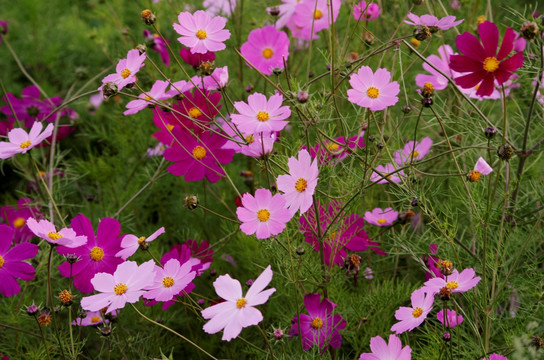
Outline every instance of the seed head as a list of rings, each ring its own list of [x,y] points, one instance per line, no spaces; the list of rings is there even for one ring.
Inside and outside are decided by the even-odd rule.
[[[141,14],[142,19],[146,25],[152,25],[155,23],[156,19],[156,18],[152,11],[148,9],[146,9],[142,11]]]

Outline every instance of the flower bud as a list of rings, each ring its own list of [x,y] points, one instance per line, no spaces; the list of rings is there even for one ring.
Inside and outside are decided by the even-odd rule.
[[[102,334],[105,337],[107,337],[111,335],[112,330],[110,326],[105,326],[100,329],[101,336]]]
[[[432,36],[430,31],[428,27],[424,25],[417,25],[414,29],[414,36],[416,40],[423,41]]]
[[[450,300],[451,296],[451,289],[447,287],[442,287],[444,288],[441,288],[438,295],[441,300],[446,301]]]
[[[246,286],[251,287],[253,285],[254,281],[253,279],[248,279],[246,282]]]
[[[431,107],[433,105],[433,101],[432,97],[426,98],[427,97],[423,97],[421,101],[422,105],[425,107]]]
[[[76,263],[79,259],[79,257],[75,254],[67,254],[65,257],[67,261],[71,264],[72,264]]]
[[[146,25],[152,25],[155,23],[156,19],[156,18],[152,11],[148,9],[146,9],[142,11],[141,14],[142,19]]]
[[[34,316],[38,313],[39,309],[37,305],[33,304],[26,308],[26,313],[30,316]]]
[[[539,29],[537,24],[533,21],[526,21],[522,24],[520,32],[523,38],[527,40],[531,40],[535,39],[538,35],[539,33]]]
[[[299,91],[297,95],[297,99],[299,102],[300,103],[304,103],[308,101],[309,96],[308,92],[304,91]]]
[[[275,68],[272,70],[274,74],[278,76],[282,74],[284,69],[282,68]]]
[[[246,86],[245,90],[248,94],[249,93],[253,91],[253,86],[250,84]]]
[[[108,82],[102,86],[102,91],[104,99],[105,100],[106,100],[117,94],[118,90],[118,87],[116,83],[112,82]]]
[[[443,338],[445,342],[449,342],[451,339],[451,334],[448,332],[446,332],[443,334]]]
[[[74,297],[68,290],[63,290],[63,291],[59,293],[59,299],[62,305],[66,306],[67,307],[71,305]]]
[[[269,8],[268,7],[268,12],[270,16],[277,17],[280,13],[280,11],[279,6],[273,6]]]
[[[199,203],[198,199],[196,195],[190,195],[186,197],[185,198],[185,203],[184,207],[188,208],[189,210],[193,210],[197,208]]]
[[[418,198],[414,198],[413,200],[412,198],[411,205],[411,206],[415,207],[419,206],[419,202],[420,202]]]
[[[406,105],[404,107],[403,105],[402,111],[405,115],[406,114],[410,113],[412,109],[411,108],[410,106]]]
[[[75,69],[75,75],[78,80],[83,80],[87,78],[88,78],[88,70],[86,67],[80,66]]]
[[[492,139],[498,131],[498,130],[494,129],[496,128],[491,127],[487,127],[484,131],[485,136],[489,139]]]
[[[217,270],[215,269],[210,269],[210,276],[214,277],[215,276],[217,275]]]
[[[505,161],[509,161],[514,155],[514,151],[512,147],[508,144],[505,144],[498,149],[497,153],[500,159],[504,160]]]
[[[138,50],[140,55],[142,55],[146,53],[146,45],[142,44],[138,44],[135,48],[137,50]]]
[[[374,36],[370,33],[368,32],[364,32],[362,36],[362,40],[368,45],[374,45],[375,41],[375,40]]]
[[[205,304],[205,300],[202,298],[200,298],[197,300],[197,304],[202,306],[203,305]]]
[[[210,75],[212,74],[215,67],[214,62],[207,61],[201,63],[198,68],[202,75]]]
[[[381,142],[377,142],[376,145],[376,146],[379,150],[383,149],[384,145],[383,142],[379,141]]]
[[[8,31],[8,23],[6,21],[2,20],[0,20],[0,35],[6,35]]]
[[[297,247],[296,250],[297,255],[301,256],[304,255],[305,251],[306,250],[302,247]]]
[[[273,333],[274,337],[278,340],[280,340],[284,335],[284,333],[282,329],[275,329]]]

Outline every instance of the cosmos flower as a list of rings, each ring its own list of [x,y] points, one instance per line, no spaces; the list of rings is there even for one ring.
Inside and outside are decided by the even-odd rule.
[[[228,66],[219,67],[214,70],[211,75],[206,76],[201,80],[199,77],[198,81],[193,81],[198,87],[203,88],[207,90],[218,90],[224,88],[227,84],[229,79]]]
[[[444,278],[444,276],[441,272],[439,266],[440,258],[435,256],[438,250],[438,246],[435,244],[430,244],[429,247],[430,253],[433,255],[424,255],[423,260],[426,264],[428,269],[425,273],[425,279],[427,280],[431,279],[435,277]]]
[[[166,42],[157,34],[151,34],[146,28],[143,32],[143,35],[146,40],[147,47],[151,48],[154,51],[158,52],[160,56],[162,62],[167,66],[169,66],[170,62],[169,52],[167,47],[168,39]]]
[[[385,184],[390,182],[397,183],[401,183],[403,178],[406,176],[403,170],[398,171],[395,165],[389,163],[383,166],[382,165],[378,165],[371,175],[370,180],[372,182],[376,182],[379,184]]]
[[[272,95],[268,101],[265,95],[258,93],[254,93],[248,97],[247,102],[238,101],[234,102],[234,106],[238,113],[231,115],[232,120],[238,127],[240,131],[251,134],[262,133],[268,133],[276,131],[280,131],[289,123],[285,119],[289,118],[291,114],[290,106],[282,106],[283,100],[283,96],[279,94]]]
[[[410,141],[406,143],[403,149],[394,152],[393,157],[395,162],[400,166],[411,162],[418,161],[424,158],[429,152],[433,142],[429,137],[424,137],[420,142],[416,141]]]
[[[212,62],[215,60],[216,56],[214,52],[206,52],[202,54],[200,53],[192,53],[189,48],[182,47],[179,53],[180,57],[188,64],[196,68],[200,66],[203,62]]]
[[[450,45],[443,45],[438,48],[438,56],[433,54],[427,57],[427,61],[444,73],[453,79],[461,74],[452,70],[451,69],[449,63],[450,56],[455,54]],[[425,83],[432,83],[434,90],[442,90],[446,88],[449,82],[446,78],[424,61],[423,68],[432,75],[424,74],[418,74],[416,77],[416,85],[421,88],[424,87]]]
[[[229,140],[223,145],[223,149],[231,149],[238,153],[252,157],[259,158],[266,154],[268,154],[272,152],[274,144],[278,138],[275,131],[268,134],[258,133],[259,134],[242,133],[243,138],[236,132],[233,124],[229,121],[223,121],[220,128],[233,140]],[[247,145],[243,143],[247,141]]]
[[[158,101],[167,99],[171,97],[165,91],[170,84],[169,80],[157,80],[149,91],[140,94],[138,99],[133,100],[128,102],[126,106],[127,110],[123,113],[125,116],[134,114],[144,109],[149,106],[153,106],[157,105]]]
[[[482,174],[483,175],[487,175],[494,171],[493,170],[491,166],[481,157],[480,156],[476,163],[473,170],[472,170],[468,173],[467,177],[471,182],[475,182],[479,180]]]
[[[146,288],[148,292],[144,294],[144,298],[159,301],[168,301],[172,300],[184,289],[189,285],[196,276],[196,274],[191,263],[187,262],[181,264],[177,259],[170,259],[162,267],[155,265],[155,275],[154,282]]]
[[[175,31],[182,36],[177,39],[183,45],[188,47],[193,54],[197,53],[204,54],[210,51],[215,52],[227,48],[223,42],[230,38],[230,31],[224,28],[227,22],[226,18],[219,16],[210,17],[205,11],[200,10],[192,14],[188,12],[181,12],[178,16],[179,24],[174,22],[173,26]]]
[[[439,19],[433,15],[425,14],[420,17],[410,12],[407,16],[410,21],[407,20],[403,21],[407,24],[415,26],[419,25],[423,25],[427,26],[432,33],[441,30],[447,30],[460,24],[465,20],[463,19],[456,21],[456,16],[447,16],[443,18]]]
[[[87,241],[87,237],[84,235],[77,235],[73,229],[67,228],[63,228],[57,231],[54,224],[45,219],[43,220],[37,221],[33,218],[27,219],[27,224],[30,230],[37,236],[45,240],[51,244],[72,248],[78,247],[84,245]]]
[[[484,360],[507,360],[509,359],[505,356],[500,355],[495,353],[494,353],[489,356],[489,359],[485,358],[481,359]]]
[[[310,293],[305,295],[304,302],[308,314],[303,314],[293,317],[292,321],[292,325],[289,331],[289,337],[301,336],[304,351],[309,350],[312,346],[317,345],[322,353],[326,350],[329,345],[333,348],[339,348],[342,342],[342,338],[338,331],[345,328],[346,322],[340,314],[332,314],[337,305],[326,298],[321,299],[320,293]]]
[[[12,124],[17,119],[23,122],[25,127],[30,127],[37,121],[42,121],[53,109],[50,104],[46,99],[42,100],[40,91],[38,87],[32,85],[22,89],[21,99],[10,93],[6,93],[6,95],[3,99],[6,105],[0,108],[0,112],[7,116],[7,121]],[[0,133],[3,136],[8,131]],[[7,130],[11,130],[12,126],[7,129]]]
[[[102,83],[105,84],[109,82],[114,82],[117,86],[118,90],[122,89],[129,84],[131,84],[137,81],[136,74],[145,64],[144,63],[146,57],[146,53],[140,54],[138,49],[133,49],[127,52],[127,58],[119,61],[116,67],[116,73],[107,75],[106,77],[102,79]]]
[[[457,269],[454,269],[452,274],[448,276],[445,279],[441,278],[434,278],[429,280],[424,283],[424,290],[431,294],[435,294],[439,293],[441,289],[445,287],[449,289],[453,293],[460,293],[465,292],[471,289],[476,286],[481,279],[480,277],[475,277],[475,272],[473,268],[468,268],[459,273]]]
[[[305,41],[307,40],[319,38],[316,33],[324,29],[329,28],[331,19],[332,18],[332,22],[335,22],[338,16],[341,5],[341,0],[301,0],[296,7],[293,17],[294,22],[297,27],[301,28],[301,34]],[[329,10],[332,8],[332,17]]]
[[[275,24],[276,28],[280,29],[287,25],[287,24],[292,22],[292,19],[295,12],[296,7],[300,1],[298,0],[281,0],[283,3],[278,6],[279,12],[278,18]],[[270,12],[271,8],[269,7],[266,11]]]
[[[384,339],[379,336],[371,338],[370,343],[370,348],[373,353],[365,353],[361,354],[359,360],[411,360],[411,349],[408,345],[402,348],[401,340],[394,334],[389,335],[389,340],[388,345]]]
[[[455,310],[446,309],[446,315],[445,317],[444,310],[440,310],[437,314],[437,318],[442,325],[448,328],[453,328],[462,323],[463,322],[463,318],[462,316],[457,314]]]
[[[34,236],[33,232],[28,227],[26,223],[28,218],[33,218],[38,219],[44,216],[39,210],[32,199],[28,198],[21,198],[17,201],[17,205],[14,207],[6,205],[0,208],[0,218],[13,227],[14,231],[13,243],[27,242],[31,240]]]
[[[87,237],[87,243],[79,247],[71,248],[60,246],[57,249],[60,255],[66,255],[73,254],[80,259],[76,263],[71,264],[67,261],[61,264],[58,268],[61,275],[68,278],[73,276],[75,288],[84,293],[90,293],[94,290],[91,280],[95,274],[102,272],[112,274],[119,264],[123,262],[122,258],[115,256],[121,249],[120,223],[116,220],[112,218],[103,218],[98,226],[96,237],[91,223],[89,219],[82,214],[72,218],[71,227],[78,235],[82,235]]]
[[[8,23],[4,20],[0,20],[0,45],[2,42],[2,35],[6,35],[8,32]]]
[[[486,21],[478,26],[481,43],[473,34],[466,32],[458,36],[456,42],[458,49],[465,55],[450,55],[450,66],[452,70],[460,72],[467,72],[469,73],[455,78],[455,83],[464,89],[473,88],[479,84],[476,94],[480,96],[484,96],[492,94],[496,80],[499,86],[504,83],[512,76],[513,72],[522,66],[524,60],[522,52],[518,52],[508,58],[507,57],[513,49],[514,45],[515,33],[511,28],[507,28],[499,51],[497,52],[499,34],[497,26],[493,23]]]
[[[377,3],[366,3],[364,0],[354,6],[353,10],[353,14],[354,18],[358,21],[362,20],[366,21],[370,21],[374,20],[378,17],[381,12],[381,10]]]
[[[398,216],[398,212],[393,210],[394,209],[390,207],[383,210],[380,208],[374,208],[371,212],[367,211],[364,215],[364,220],[369,223],[374,225],[381,226],[390,226],[397,220]]]
[[[27,281],[34,279],[35,273],[35,269],[28,263],[23,261],[35,257],[38,251],[38,246],[27,242],[17,244],[10,248],[15,232],[13,228],[5,224],[0,224],[0,295],[7,297],[14,296],[20,292],[20,286],[16,279]]]
[[[240,282],[231,278],[228,274],[220,276],[213,283],[216,292],[224,301],[215,305],[208,307],[201,312],[204,319],[210,320],[204,325],[203,330],[209,334],[213,334],[223,330],[222,340],[229,341],[238,336],[243,328],[257,324],[263,320],[262,314],[255,306],[261,305],[267,302],[269,298],[276,290],[275,288],[264,290],[272,280],[273,274],[270,264],[258,277],[250,287],[245,296],[242,294],[242,290]]]
[[[124,236],[121,242],[121,246],[122,250],[118,252],[115,256],[123,258],[125,261],[129,257],[133,255],[138,249],[141,245],[151,242],[156,239],[159,235],[163,234],[165,231],[164,227],[161,227],[148,237],[143,236],[139,237],[131,234],[128,234]]]
[[[391,76],[390,72],[383,68],[379,68],[374,74],[370,66],[362,66],[357,73],[352,74],[349,81],[352,88],[347,91],[349,101],[359,106],[368,108],[372,111],[377,111],[382,110],[397,103],[400,90],[399,84],[395,81],[391,82]]]
[[[101,311],[90,311],[84,312],[85,317],[78,317],[75,322],[74,320],[71,325],[86,326],[96,326],[103,323],[108,324],[110,321],[107,319],[105,314]],[[109,317],[118,314],[118,311],[114,311],[107,316]]]
[[[106,314],[118,309],[122,309],[128,303],[133,303],[138,302],[140,297],[146,292],[145,288],[153,284],[155,267],[154,260],[150,260],[139,266],[135,261],[127,261],[118,265],[114,273],[112,274],[102,272],[95,274],[91,281],[93,287],[99,294],[81,298],[81,306],[84,310],[97,311],[103,308],[108,307]]]
[[[393,331],[397,334],[412,330],[420,325],[425,319],[432,308],[434,300],[434,293],[427,293],[425,287],[414,291],[411,296],[411,301],[412,307],[400,307],[395,313],[395,318],[400,321],[392,326],[391,331]]]
[[[213,16],[217,15],[222,14],[226,16],[230,16],[236,7],[237,3],[237,0],[204,0],[202,5],[206,8],[206,12]]]
[[[365,146],[364,139],[364,130],[358,135],[353,136],[347,139],[347,147],[346,144],[346,140],[343,136],[335,138],[334,141],[324,140],[323,144],[319,142],[314,146],[309,148],[308,150],[312,159],[318,157],[318,165],[335,165],[337,164],[346,158],[356,149]],[[306,149],[305,145],[302,149]]]
[[[262,28],[253,29],[249,34],[248,41],[241,45],[241,52],[247,61],[265,75],[272,75],[274,67],[284,69],[284,61],[287,61],[289,54],[289,39],[286,33],[278,30],[273,26],[269,25]]]
[[[29,133],[28,133],[21,128],[15,128],[8,133],[8,142],[0,142],[0,159],[6,159],[11,157],[16,154],[23,153],[23,154],[39,144],[53,133],[54,125],[50,123],[42,133],[43,125],[41,122],[35,122],[32,126]]]
[[[286,201],[283,195],[279,194],[272,195],[269,189],[257,189],[254,197],[250,194],[246,193],[242,195],[242,206],[237,208],[237,217],[242,223],[239,228],[247,235],[256,234],[257,239],[265,239],[281,233],[285,229],[287,221],[288,223],[293,216],[293,212],[286,208]]]
[[[277,186],[279,191],[283,192],[286,200],[286,206],[294,213],[300,210],[300,215],[304,214],[310,207],[313,202],[313,196],[317,184],[319,171],[317,164],[317,160],[312,161],[311,157],[305,149],[299,151],[297,160],[295,157],[290,157],[288,161],[289,175],[279,175],[277,179]]]

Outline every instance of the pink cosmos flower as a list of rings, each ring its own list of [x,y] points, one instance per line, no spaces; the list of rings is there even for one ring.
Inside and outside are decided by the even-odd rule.
[[[396,183],[401,183],[403,178],[406,176],[403,170],[395,172],[397,169],[395,165],[389,163],[384,166],[380,165],[377,166],[375,171],[371,174],[370,181],[372,182],[376,182],[379,184],[383,184],[391,182]],[[396,172],[393,174],[391,173]]]
[[[226,16],[230,16],[236,7],[237,3],[237,0],[204,0],[203,5],[206,9],[206,12],[213,16],[217,15],[222,14]]]
[[[324,140],[323,144],[318,142],[314,147],[310,147],[309,150],[312,159],[318,157],[318,165],[335,165],[337,164],[346,158],[356,149],[365,146],[364,139],[364,130],[359,135],[353,136],[347,139],[347,147],[345,138],[343,136],[335,138],[334,141]],[[307,147],[303,146],[303,150]]]
[[[204,77],[202,82],[199,77],[198,81],[194,81],[197,86],[209,90],[218,90],[224,88],[227,84],[229,79],[228,66],[227,66],[217,68],[213,71],[211,75]]]
[[[272,280],[273,274],[270,264],[252,284],[245,296],[242,294],[242,290],[240,282],[231,278],[228,274],[220,276],[213,283],[216,293],[225,301],[202,310],[202,314],[203,318],[209,320],[202,329],[209,334],[213,334],[223,330],[222,340],[229,341],[238,336],[243,328],[256,325],[263,320],[262,314],[255,306],[264,304],[276,290],[275,288],[264,290]]]
[[[39,144],[53,133],[54,125],[50,123],[42,133],[43,124],[40,122],[35,122],[32,126],[29,133],[27,133],[21,128],[16,128],[8,132],[8,142],[0,142],[0,159],[6,159],[11,157],[16,154],[23,153],[23,154]]]
[[[465,20],[462,19],[455,22],[456,16],[447,16],[439,20],[437,17],[427,14],[423,15],[420,17],[410,12],[407,17],[412,21],[405,20],[404,23],[415,26],[419,25],[423,25],[427,26],[432,33],[436,32],[439,30],[447,30],[460,24]]]
[[[139,266],[135,261],[127,261],[117,266],[113,275],[108,273],[98,273],[92,278],[91,282],[95,290],[101,293],[87,297],[81,298],[81,306],[84,310],[97,311],[103,308],[108,307],[106,314],[118,309],[122,309],[128,303],[133,303],[138,302],[140,297],[146,292],[144,289],[153,284],[155,267],[154,260],[150,260]]]
[[[272,152],[274,144],[278,138],[275,131],[268,134],[258,133],[260,134],[242,133],[243,139],[235,130],[235,126],[229,121],[223,121],[220,128],[233,140],[229,140],[221,147],[224,149],[231,149],[238,153],[252,157],[259,158],[266,154],[268,154]],[[249,144],[244,144],[245,141]]]
[[[353,14],[354,18],[358,21],[362,20],[366,21],[370,21],[374,20],[378,17],[381,12],[381,10],[378,4],[372,2],[367,4],[364,0],[354,6],[353,10]]]
[[[196,68],[200,66],[204,62],[212,62],[215,60],[216,56],[214,52],[206,52],[202,54],[200,53],[192,53],[189,48],[182,47],[179,53],[180,57],[188,64]]]
[[[45,219],[38,222],[33,218],[27,219],[27,224],[30,230],[37,236],[45,240],[53,245],[58,245],[70,248],[79,247],[87,242],[87,237],[83,235],[78,236],[72,228],[63,228],[57,231],[54,224]]]
[[[262,28],[253,29],[249,34],[248,41],[241,45],[241,53],[249,62],[261,72],[266,75],[271,75],[274,68],[284,68],[284,61],[287,61],[289,54],[289,39],[286,33],[278,30],[273,26],[269,25]]]
[[[400,339],[396,335],[392,334],[389,337],[389,343],[387,344],[384,339],[379,336],[373,337],[370,341],[370,348],[373,353],[365,353],[361,354],[359,360],[411,360],[411,349],[408,345],[403,347]]]
[[[129,102],[126,106],[127,110],[123,113],[125,116],[134,114],[144,109],[149,106],[153,106],[157,105],[158,101],[167,99],[171,97],[165,92],[170,83],[169,80],[162,81],[158,79],[153,85],[150,91],[142,93],[139,96],[140,99],[133,100]]]
[[[164,159],[175,162],[166,169],[175,176],[184,176],[185,181],[198,181],[204,178],[213,183],[217,182],[225,174],[219,164],[226,164],[232,162],[234,151],[222,148],[226,141],[226,139],[211,132],[204,133],[196,137],[176,126],[171,130],[175,140],[171,147],[167,148],[164,153]]]
[[[452,70],[460,72],[468,72],[468,74],[455,78],[455,83],[461,87],[467,89],[480,85],[476,93],[477,95],[482,96],[490,95],[493,92],[495,80],[500,85],[506,82],[512,75],[512,73],[522,66],[524,61],[523,54],[518,52],[506,60],[506,57],[513,51],[515,34],[511,28],[507,28],[503,38],[502,44],[497,54],[498,40],[499,34],[497,26],[493,23],[487,21],[479,25],[478,29],[480,37],[481,44],[473,34],[466,32],[458,36],[456,42],[458,48],[464,55],[450,55],[450,66]]]
[[[178,34],[183,35],[177,39],[181,44],[190,48],[191,53],[197,53],[204,54],[210,51],[218,51],[223,50],[227,47],[222,43],[231,37],[230,31],[224,28],[228,19],[220,16],[209,17],[211,16],[204,11],[200,10],[192,14],[188,12],[181,12],[178,16],[179,23],[173,24],[174,29]]]
[[[329,28],[331,19],[330,9],[332,8],[332,22],[335,22],[338,16],[341,5],[341,0],[301,0],[296,7],[293,17],[295,25],[302,29],[302,37],[306,40],[319,38],[316,33],[324,29]]]
[[[318,293],[305,294],[304,302],[308,315],[302,314],[293,317],[292,321],[292,325],[289,331],[289,337],[301,336],[304,351],[309,350],[312,346],[317,345],[322,353],[325,352],[329,345],[333,348],[339,348],[342,342],[342,338],[338,331],[345,328],[346,322],[340,314],[332,314],[337,305],[326,298],[321,299],[321,295]]]
[[[7,205],[0,208],[0,218],[13,227],[14,231],[14,235],[13,242],[16,244],[22,242],[28,242],[35,236],[26,224],[27,218],[32,218],[39,219],[43,216],[38,207],[32,199],[28,198],[20,198],[17,202],[17,206],[13,207]]]
[[[238,207],[236,212],[239,220],[242,221],[240,228],[246,235],[256,234],[257,239],[265,239],[280,234],[285,229],[287,221],[288,223],[293,215],[292,211],[286,208],[286,201],[284,196],[280,194],[273,195],[268,189],[257,189],[254,196],[248,193],[242,194],[242,207]]]
[[[14,296],[20,292],[20,286],[16,279],[27,281],[34,279],[35,273],[35,269],[28,263],[23,261],[35,257],[38,251],[38,246],[27,242],[23,243],[17,244],[10,248],[15,232],[13,228],[5,224],[0,224],[0,295],[7,297]]]
[[[123,258],[125,260],[136,252],[141,245],[146,244],[153,241],[160,235],[164,233],[165,231],[164,227],[161,227],[148,237],[143,236],[139,237],[131,234],[128,234],[124,236],[121,242],[121,246],[122,250],[118,252],[115,256]]]
[[[489,360],[507,360],[509,359],[505,356],[500,355],[495,353],[494,353],[489,356]],[[482,360],[487,360],[487,358],[483,358]]]
[[[483,175],[487,175],[491,173],[493,170],[489,164],[481,157],[479,157],[474,167],[474,170],[477,171]]]
[[[444,310],[440,310],[437,314],[437,318],[442,325],[448,328],[453,328],[462,323],[463,322],[463,318],[462,316],[457,314],[455,310],[446,309],[446,315],[444,314]]]
[[[406,143],[403,149],[394,152],[393,157],[396,163],[400,166],[411,162],[418,161],[424,158],[429,152],[433,142],[429,137],[424,137],[420,142],[416,141],[410,141]]]
[[[395,81],[391,82],[391,76],[390,72],[383,68],[379,68],[374,74],[369,66],[362,66],[357,73],[352,74],[349,81],[352,88],[347,91],[349,101],[359,106],[368,108],[372,111],[377,111],[382,110],[397,103],[400,90],[399,84]]]
[[[163,267],[155,266],[155,275],[154,282],[146,288],[148,292],[144,294],[144,298],[159,301],[169,301],[175,298],[175,296],[188,286],[196,276],[196,272],[192,269],[192,265],[188,262],[181,264],[177,259],[170,259]]]
[[[91,280],[95,274],[102,272],[112,274],[119,264],[123,262],[122,258],[115,256],[121,249],[120,223],[116,220],[112,218],[103,218],[100,222],[96,235],[89,219],[81,214],[72,219],[71,224],[71,228],[75,231],[77,235],[83,235],[87,237],[87,243],[77,248],[71,248],[60,246],[56,250],[62,255],[75,254],[79,259],[76,263],[71,264],[67,261],[59,265],[58,269],[62,276],[67,277],[74,277],[74,287],[84,293],[90,293],[94,290]]]
[[[305,149],[299,151],[297,160],[295,157],[290,157],[288,161],[289,175],[279,175],[277,179],[278,190],[284,193],[286,201],[286,206],[294,213],[300,210],[300,215],[304,214],[310,207],[313,202],[313,196],[317,184],[319,171],[317,164],[317,160],[312,161],[311,157]]]
[[[159,142],[155,147],[151,147],[147,149],[147,157],[150,158],[156,156],[162,156],[164,153],[165,148],[166,150],[166,145],[162,144],[164,143]]]
[[[451,70],[449,63],[450,56],[455,54],[450,45],[443,45],[438,48],[439,56],[434,55],[430,55],[427,59],[432,65],[453,79],[457,77],[460,73]],[[421,88],[428,82],[432,84],[435,90],[442,90],[446,88],[449,82],[446,78],[428,64],[423,62],[423,68],[432,75],[422,74],[418,74],[416,77],[416,85]]]
[[[268,133],[276,131],[281,131],[289,122],[284,120],[289,118],[291,114],[289,106],[282,106],[283,100],[283,96],[279,94],[272,95],[267,101],[265,94],[255,93],[248,97],[247,103],[240,101],[235,102],[234,106],[238,113],[231,115],[232,120],[238,127],[241,132],[253,134],[261,133]]]
[[[119,311],[114,311],[106,316],[102,311],[88,311],[84,313],[85,317],[78,317],[75,322],[74,320],[71,325],[85,326],[96,326],[103,323],[107,324],[110,322],[108,317],[112,317],[117,315]]]
[[[276,28],[280,29],[287,25],[287,24],[292,22],[292,19],[295,12],[296,7],[300,1],[298,0],[280,0],[283,2],[278,6],[279,12],[278,19],[275,24]],[[271,10],[270,6],[267,11]]]
[[[143,35],[146,40],[146,45],[154,51],[158,52],[163,63],[167,66],[169,66],[170,62],[169,52],[167,46],[166,46],[169,41],[165,41],[157,34],[151,34],[146,28],[143,32]]]
[[[380,208],[376,208],[369,212],[365,212],[364,216],[364,220],[369,223],[379,226],[390,226],[397,220],[398,216],[398,212],[393,210],[394,209],[390,207],[383,210]]]
[[[446,287],[451,290],[452,293],[460,293],[465,292],[471,289],[476,286],[481,279],[480,277],[475,277],[475,272],[473,268],[468,268],[459,273],[457,269],[454,269],[452,274],[446,277],[445,279],[441,278],[434,278],[429,280],[424,283],[424,290],[433,295],[439,293],[442,288]]]
[[[427,293],[424,287],[413,292],[411,296],[411,301],[412,307],[400,307],[395,313],[395,318],[400,321],[392,326],[391,331],[393,331],[397,334],[412,330],[420,325],[425,319],[432,308],[434,300],[434,293]]]
[[[116,73],[107,75],[106,77],[101,80],[103,84],[110,82],[114,82],[117,86],[119,90],[123,89],[126,85],[133,83],[137,81],[136,74],[144,64],[146,58],[146,54],[144,53],[140,55],[140,53],[137,49],[133,49],[127,52],[127,58],[119,61],[116,67]]]

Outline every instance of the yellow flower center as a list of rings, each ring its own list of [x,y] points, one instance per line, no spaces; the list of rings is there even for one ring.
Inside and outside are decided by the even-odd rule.
[[[252,135],[250,135],[245,138],[248,143],[251,144],[255,141],[254,136]]]
[[[270,117],[268,112],[259,111],[256,116],[258,120],[258,121],[263,122],[268,121]]]
[[[410,157],[413,159],[417,158],[419,156],[419,152],[415,151],[414,151],[410,153]]]
[[[387,222],[387,220],[383,218],[381,218],[377,220],[378,225],[379,224],[383,224]]]
[[[131,71],[130,70],[125,68],[121,73],[122,78],[125,79],[131,75]]]
[[[334,143],[330,143],[327,147],[330,152],[334,151],[338,150],[338,149],[340,146],[338,144]]]
[[[412,313],[413,317],[416,318],[417,318],[422,315],[423,311],[420,307],[416,307]]]
[[[497,70],[499,67],[500,62],[494,57],[486,57],[483,63],[483,69],[491,73]]]
[[[24,227],[26,223],[25,219],[21,217],[17,217],[13,222],[13,226],[18,229]]]
[[[320,329],[323,325],[323,321],[318,317],[317,317],[313,319],[311,323],[311,327],[315,329]]]
[[[458,288],[458,283],[456,282],[447,282],[446,286],[447,288],[452,290]]]
[[[170,133],[173,129],[174,127],[174,125],[170,124],[167,124],[166,127]]]
[[[0,268],[4,267],[3,266],[5,261],[1,255],[0,257]]]
[[[433,92],[434,90],[434,85],[430,82],[425,82],[423,87],[424,91],[429,92]]]
[[[206,39],[207,35],[207,33],[203,30],[199,30],[196,32],[196,36],[201,40],[202,40]]]
[[[380,93],[379,89],[375,87],[369,87],[367,90],[367,96],[371,98],[372,99],[378,98],[378,97]]]
[[[244,308],[247,302],[245,299],[246,298],[241,298],[237,300],[236,303],[237,308],[242,309],[240,308]]]
[[[22,149],[26,149],[27,148],[31,145],[31,141],[29,140],[26,141],[20,144],[20,148]]]
[[[270,218],[270,214],[269,210],[265,209],[261,209],[257,211],[257,216],[260,222],[265,222]]]
[[[50,232],[49,231],[48,236],[51,240],[55,241],[61,238],[63,238],[63,235],[57,232]]]
[[[206,155],[206,150],[201,146],[197,146],[193,149],[192,153],[194,158],[198,160],[199,160],[203,159]]]
[[[478,25],[483,23],[487,20],[485,16],[484,15],[480,15],[479,17],[478,15],[477,21]]]
[[[98,261],[102,260],[105,254],[104,253],[103,249],[99,247],[93,247],[90,252],[90,256],[93,261]]]
[[[314,19],[318,20],[322,18],[323,16],[323,14],[321,10],[317,9],[314,13]]]
[[[265,48],[262,52],[263,57],[267,59],[269,59],[274,55],[274,51],[273,50],[269,48]]]
[[[145,95],[144,98],[145,100],[150,101],[154,99],[150,96],[148,95]]]
[[[296,191],[300,193],[304,191],[307,187],[307,182],[305,179],[301,178],[300,178],[296,181],[295,186]]]
[[[162,282],[163,286],[167,288],[169,288],[173,286],[174,284],[175,283],[173,278],[169,277],[165,277]]]
[[[137,242],[139,245],[140,245],[145,242],[146,238],[146,237],[143,236],[139,238]]]
[[[420,46],[421,42],[418,40],[414,38],[411,39],[411,44],[415,47],[416,47]]]
[[[471,170],[468,175],[468,177],[469,181],[473,182],[477,182],[480,178],[481,177],[481,173],[479,171],[475,170]]]
[[[91,316],[91,323],[97,323],[101,321],[101,317],[97,316],[93,316],[92,318]]]
[[[192,107],[189,111],[189,116],[192,118],[196,118],[202,115],[202,113],[198,108],[194,107]]]
[[[127,289],[127,285],[122,283],[120,283],[114,286],[114,293],[117,295],[121,295],[126,293],[128,288]]]

